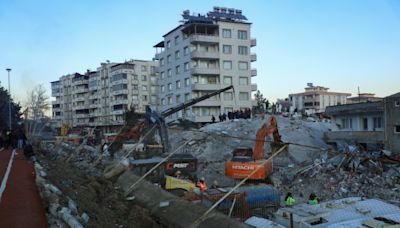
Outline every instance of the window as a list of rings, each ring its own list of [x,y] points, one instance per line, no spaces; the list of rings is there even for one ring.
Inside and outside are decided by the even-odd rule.
[[[176,36],[174,40],[176,46],[179,42],[179,36]]]
[[[189,47],[187,46],[185,47],[184,48],[184,54],[185,56],[189,54]]]
[[[172,91],[172,83],[169,83],[168,86],[168,90],[171,91]]]
[[[185,62],[187,63],[184,63],[184,71],[188,71],[189,69],[189,62]]]
[[[382,128],[382,118],[380,117],[374,117],[373,120],[374,124],[373,122],[374,131],[376,128]]]
[[[223,38],[231,38],[231,30],[229,29],[224,29],[222,30]]]
[[[175,73],[176,75],[180,74],[180,65],[179,65],[178,66],[177,65],[175,69]]]
[[[176,89],[180,89],[181,87],[181,83],[179,79],[177,82],[176,80]]]
[[[398,134],[399,132],[400,134],[400,125],[396,125],[394,128],[394,133]]]
[[[147,81],[147,76],[146,75],[142,75],[142,81]]]
[[[224,100],[228,101],[232,101],[233,100],[233,96],[232,92],[225,92],[224,95]]]
[[[171,46],[170,41],[167,41],[166,46],[166,47],[168,50]]]
[[[163,85],[161,85],[161,92],[165,92],[165,86]]]
[[[247,39],[247,31],[243,30],[238,30],[238,39],[245,39],[243,40]]]
[[[143,101],[147,101],[147,95],[143,95],[142,98]]]
[[[189,78],[185,78],[185,85],[187,88],[190,84],[190,79]]]
[[[138,80],[138,75],[133,75],[133,80]]]
[[[138,95],[132,95],[132,100],[138,100]]]
[[[138,90],[138,86],[139,85],[135,84],[133,86],[132,84],[133,90]]]
[[[363,128],[364,130],[368,130],[368,119],[367,118],[363,118]]]
[[[127,84],[116,84],[118,85],[113,85],[111,89],[111,91],[115,91],[127,89]]]
[[[343,119],[342,120],[342,129],[352,129],[352,118],[345,118]]]
[[[228,114],[226,113],[230,112],[233,112],[233,107],[225,107],[224,109],[224,113]]]
[[[179,50],[175,52],[175,59],[179,59],[180,57],[180,51]]]
[[[171,61],[171,55],[168,55],[167,58],[167,63],[170,63]]]
[[[161,58],[160,61],[160,65],[163,66],[165,64],[164,59],[165,58]]]
[[[168,77],[171,77],[172,75],[172,70],[170,69],[168,69],[167,72]]]
[[[180,95],[176,95],[176,103],[180,103],[181,101],[181,96]]]
[[[223,61],[223,69],[232,69],[232,61]]]
[[[232,85],[232,77],[230,76],[224,76],[223,81],[225,85]]]
[[[223,45],[223,53],[226,54],[231,54],[232,52],[232,46],[230,45]]]
[[[249,93],[247,92],[240,92],[239,95],[239,100],[244,101],[250,100],[249,99]]]
[[[164,71],[160,73],[160,78],[163,79],[165,78],[165,72]]]
[[[143,91],[147,91],[147,85],[142,85],[142,89]]]
[[[246,77],[239,77],[239,85],[248,85],[248,78]]]
[[[241,55],[247,55],[248,53],[248,47],[246,46],[238,46],[238,54]]]
[[[147,67],[143,65],[141,67],[141,71],[143,72],[147,71]]]
[[[112,76],[111,81],[111,82],[120,80],[127,79],[127,74],[123,73],[119,74],[117,74]],[[77,86],[76,88],[78,88]]]
[[[400,100],[396,100],[395,103],[395,107],[400,107]]]
[[[187,93],[185,95],[185,101],[189,101],[190,99],[190,95],[191,94]]]
[[[241,62],[240,60],[239,65],[239,70],[248,70],[248,62]]]
[[[168,97],[168,104],[172,104],[172,97]]]
[[[165,105],[165,99],[163,97],[161,100],[161,104],[164,105]]]

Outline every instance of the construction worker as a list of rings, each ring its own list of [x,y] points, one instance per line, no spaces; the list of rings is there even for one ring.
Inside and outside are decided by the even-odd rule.
[[[175,177],[181,179],[182,178],[182,174],[180,170],[179,170],[175,172]]]
[[[309,197],[308,204],[313,205],[314,205],[318,204],[318,200],[315,194],[313,193],[311,193]]]
[[[292,197],[292,193],[290,192],[288,192],[285,198],[285,205],[288,206],[293,206],[295,203],[295,199]]]
[[[197,182],[196,186],[199,187],[202,192],[206,191],[208,188],[205,182],[205,178],[203,177],[202,176],[198,182]]]

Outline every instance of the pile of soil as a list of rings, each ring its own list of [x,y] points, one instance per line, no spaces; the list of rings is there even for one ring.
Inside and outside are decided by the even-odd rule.
[[[95,177],[82,170],[75,167],[65,161],[56,159],[49,154],[45,155],[38,155],[39,162],[45,169],[47,173],[46,178],[63,192],[60,198],[60,205],[68,205],[69,198],[76,202],[79,214],[86,213],[91,217],[85,227],[159,227],[159,225],[152,219],[148,210],[140,207],[127,200],[124,196],[121,190],[114,186],[112,182],[102,177]],[[44,205],[48,207],[50,205]]]

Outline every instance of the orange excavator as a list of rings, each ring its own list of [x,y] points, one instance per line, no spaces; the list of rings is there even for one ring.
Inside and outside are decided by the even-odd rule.
[[[251,173],[265,162],[264,153],[264,146],[266,137],[272,134],[275,144],[281,144],[282,142],[278,130],[276,118],[273,116],[271,116],[266,123],[263,124],[256,134],[256,142],[253,150],[250,148],[237,148],[232,152],[233,156],[231,160],[226,162],[225,167],[225,175],[234,179],[243,179],[249,176]],[[248,179],[252,180],[264,180],[272,173],[272,169],[273,165],[271,160],[271,162],[266,162],[262,168],[261,168]]]

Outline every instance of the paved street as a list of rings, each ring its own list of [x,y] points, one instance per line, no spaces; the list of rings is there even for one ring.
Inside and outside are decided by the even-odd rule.
[[[35,175],[34,166],[26,160],[21,150],[11,150],[8,149],[0,151],[0,202],[0,227],[48,227],[44,207],[35,182]]]

